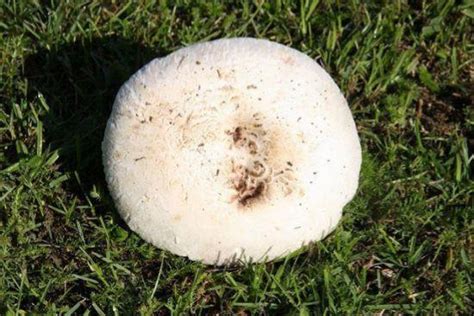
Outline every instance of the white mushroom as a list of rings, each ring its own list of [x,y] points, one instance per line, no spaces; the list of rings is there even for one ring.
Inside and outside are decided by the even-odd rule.
[[[103,140],[103,160],[109,189],[118,210],[128,225],[144,239],[160,248],[209,264],[223,264],[235,261],[268,261],[289,253],[310,242],[322,239],[334,229],[341,217],[342,209],[352,198],[357,188],[361,159],[360,143],[352,116],[345,99],[331,77],[312,59],[298,51],[270,41],[247,38],[233,38],[197,44],[179,50],[166,57],[153,60],[134,75],[122,86],[116,98]]]

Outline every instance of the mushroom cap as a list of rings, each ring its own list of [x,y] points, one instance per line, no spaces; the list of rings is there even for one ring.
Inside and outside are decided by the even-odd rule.
[[[247,38],[231,38],[196,44],[179,50],[163,58],[154,59],[131,77],[118,92],[108,121],[102,146],[106,179],[112,197],[120,214],[132,230],[157,247],[209,264],[219,265],[239,261],[268,261],[285,255],[310,242],[322,239],[334,229],[341,217],[343,207],[350,201],[356,192],[361,162],[361,151],[357,130],[346,100],[333,80],[316,62],[301,52],[267,40]]]

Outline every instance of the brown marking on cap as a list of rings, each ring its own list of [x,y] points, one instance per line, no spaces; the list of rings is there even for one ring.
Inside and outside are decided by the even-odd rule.
[[[254,209],[259,205],[271,203],[272,198],[281,197],[285,198],[299,191],[296,174],[290,168],[298,164],[302,156],[297,150],[297,145],[285,128],[274,124],[270,129],[263,121],[259,121],[260,113],[255,113],[244,116],[240,112],[238,117],[233,120],[236,127],[226,132],[231,138],[230,150],[238,147],[240,160],[232,160],[229,172],[231,188],[235,191],[230,202],[236,202],[237,207],[242,211],[248,211]]]
[[[231,85],[225,85],[220,88],[218,89],[225,92],[229,92],[235,90],[235,88]]]
[[[176,221],[177,222],[181,220],[182,218],[182,214],[177,214],[172,217],[173,221]]]
[[[248,142],[249,152],[252,155],[256,155],[257,153],[257,146],[255,142],[251,140]]]
[[[295,64],[295,63],[294,59],[290,56],[286,55],[283,55],[281,59],[283,63],[291,66]]]
[[[178,69],[179,69],[183,62],[185,58],[185,56],[182,56],[178,63],[177,68]]]
[[[249,189],[240,197],[238,201],[242,206],[246,206],[252,200],[260,198],[263,194],[265,190],[265,182],[260,182],[254,187],[249,188]]]
[[[242,139],[242,128],[240,127],[236,127],[233,133],[232,134],[232,138],[234,143],[238,143],[237,142]]]

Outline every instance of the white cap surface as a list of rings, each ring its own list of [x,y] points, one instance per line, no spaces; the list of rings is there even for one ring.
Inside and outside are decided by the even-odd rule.
[[[118,210],[128,225],[144,239],[160,248],[210,264],[225,264],[239,259],[246,261],[267,261],[287,254],[310,242],[322,239],[334,229],[341,217],[342,209],[352,198],[357,189],[361,160],[361,149],[355,125],[346,101],[331,77],[312,59],[298,51],[270,41],[247,38],[232,38],[197,44],[179,50],[166,57],[153,60],[131,77],[118,92],[107,126],[103,143],[103,162],[110,192]]]

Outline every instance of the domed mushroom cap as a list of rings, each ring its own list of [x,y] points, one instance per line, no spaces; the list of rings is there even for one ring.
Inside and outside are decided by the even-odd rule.
[[[179,50],[166,57],[153,60],[130,78],[121,88],[117,96],[107,126],[103,143],[103,160],[107,182],[118,211],[131,228],[147,241],[170,252],[210,264],[225,264],[239,259],[254,262],[271,260],[289,253],[310,242],[322,239],[333,230],[340,219],[343,207],[353,196],[357,188],[361,159],[360,143],[352,116],[345,99],[332,79],[315,61],[298,51],[270,41],[247,38],[233,38],[197,44]]]

